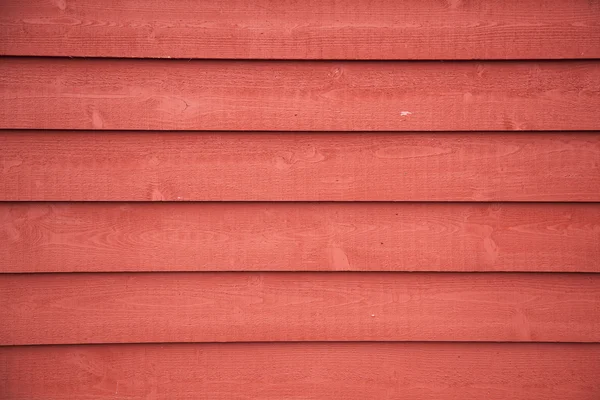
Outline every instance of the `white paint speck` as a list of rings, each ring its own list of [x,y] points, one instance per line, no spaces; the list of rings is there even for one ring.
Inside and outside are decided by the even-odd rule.
[[[372,314],[371,317],[375,317],[375,314]]]
[[[407,116],[412,114],[412,112],[408,111],[401,111],[400,114],[402,116]]]

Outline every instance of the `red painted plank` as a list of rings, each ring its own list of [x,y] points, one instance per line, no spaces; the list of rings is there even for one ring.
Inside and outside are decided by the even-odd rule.
[[[547,58],[600,58],[600,8],[598,2],[585,0],[554,0],[550,3],[533,0],[447,0],[443,1],[431,0],[316,0],[294,1],[266,0],[181,0],[170,2],[159,0],[122,0],[118,2],[106,0],[3,0],[0,4],[0,54],[21,55],[196,58],[327,59],[524,59]]]
[[[0,344],[50,344],[172,342],[324,341],[526,341],[597,342],[600,338],[600,274],[438,273],[273,273],[157,273],[43,274],[0,275],[0,320],[11,322],[0,326]]]
[[[516,130],[600,130],[600,63],[594,61],[552,62],[503,62],[497,63],[455,62],[287,62],[78,59],[9,58],[0,63],[0,128],[66,129],[213,130],[393,131]]]
[[[0,267],[1,272],[235,271],[533,271],[600,272],[600,204],[578,204],[386,203],[26,203],[0,203]]]
[[[600,134],[596,132],[528,133],[296,133],[101,132],[0,132],[2,167],[0,171],[0,200],[244,200],[275,201],[281,200],[390,201],[600,201]]]
[[[391,343],[243,343],[237,344],[105,345],[0,347],[0,374],[4,383],[0,387],[0,397],[14,400],[82,398],[105,399],[269,399],[278,400],[283,398],[360,400],[369,399],[455,400],[476,399],[501,400],[574,400],[595,399],[600,392],[600,345],[591,344]]]

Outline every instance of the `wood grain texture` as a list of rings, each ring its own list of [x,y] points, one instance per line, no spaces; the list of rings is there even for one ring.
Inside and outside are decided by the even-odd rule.
[[[2,347],[0,351],[0,373],[3,383],[0,387],[0,397],[13,400],[114,399],[273,399],[328,399],[353,400],[376,399],[455,400],[596,400],[600,392],[600,346],[596,344],[388,343],[243,343],[237,344],[103,345]]]
[[[3,0],[0,4],[0,54],[17,55],[192,58],[307,59],[485,59],[600,58],[600,7],[598,1],[580,0],[554,0],[550,3],[536,0],[471,0],[403,0],[325,0],[293,1],[265,0],[190,0],[167,2],[159,0],[126,0],[117,2],[106,0]]]
[[[600,204],[568,204],[386,203],[49,203],[0,203],[0,267],[1,272],[232,271],[529,271],[600,272]]]
[[[358,131],[588,130],[600,130],[600,63],[592,61],[552,62],[302,62],[143,60],[9,58],[0,63],[0,128],[63,129],[188,130]]]
[[[600,132],[524,133],[323,133],[139,132],[102,132],[0,131],[0,200],[167,200],[350,201],[600,201]]]
[[[600,274],[438,273],[223,273],[150,273],[42,274],[0,275],[0,320],[11,322],[0,326],[0,345],[49,344],[122,343],[295,341],[513,341],[596,342],[600,340]]]

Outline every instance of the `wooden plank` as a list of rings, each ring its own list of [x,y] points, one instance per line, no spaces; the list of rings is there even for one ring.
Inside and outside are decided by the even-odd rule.
[[[447,271],[600,272],[600,204],[567,204],[399,203],[58,203],[0,203],[0,267],[0,272],[81,272],[158,271]]]
[[[129,273],[0,275],[0,320],[11,322],[0,326],[0,345],[48,344],[290,341],[517,341],[596,342],[600,340],[600,274],[438,273]]]
[[[489,59],[600,58],[600,8],[598,2],[585,0],[553,0],[550,4],[542,1],[503,0],[446,1],[426,0],[376,0],[367,2],[358,0],[281,1],[271,0],[188,0],[169,2],[158,0],[125,0],[119,1],[75,0],[3,0],[0,4],[0,54],[18,55],[192,58],[309,59]]]
[[[243,343],[235,344],[104,345],[0,347],[0,374],[4,383],[0,387],[0,397],[14,400],[82,398],[105,399],[245,399],[254,398],[278,400],[283,398],[360,400],[367,399],[399,399],[408,398],[417,400],[460,399],[517,400],[571,400],[594,399],[600,391],[600,344],[425,343]]]
[[[593,61],[553,62],[303,62],[144,60],[9,58],[0,63],[0,128],[169,130],[373,131],[576,130],[600,130],[600,63]]]
[[[139,200],[324,201],[600,201],[600,134],[596,132],[526,133],[339,133],[123,132],[102,132],[0,131],[0,156],[3,164],[0,170],[0,200]]]

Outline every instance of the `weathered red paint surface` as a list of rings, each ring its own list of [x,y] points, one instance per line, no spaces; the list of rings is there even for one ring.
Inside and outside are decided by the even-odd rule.
[[[0,55],[20,55],[0,59],[0,201],[0,241],[0,399],[151,399],[260,399],[579,400],[600,399],[600,202],[600,7],[598,1],[476,0],[306,0],[182,0],[167,2],[160,0],[5,0],[0,3]]]
[[[600,391],[600,344],[586,344],[432,343],[242,343],[238,344],[189,344],[42,346],[0,347],[0,373],[3,383],[0,387],[0,397],[21,400],[39,399],[54,400],[90,398],[104,400],[119,398],[128,399],[268,399],[277,400],[285,398],[358,400],[371,399],[462,400],[466,399],[513,400],[594,400]]]
[[[600,135],[596,132],[474,133],[377,133],[153,132],[104,132],[0,131],[4,168],[0,170],[0,200],[97,200],[254,201],[600,201]]]
[[[82,59],[7,58],[0,65],[0,128],[35,129],[219,130],[328,131],[438,131],[519,130],[598,130],[600,125],[600,64],[594,61],[498,62],[323,62]]]
[[[510,59],[592,58],[600,56],[600,7],[597,2],[586,0],[555,0],[551,2],[512,0],[369,0],[308,0],[298,1],[262,0],[179,0],[175,1],[153,0],[61,0],[55,1],[33,0],[3,0],[0,5],[0,54],[23,55],[195,58],[309,59]]]
[[[590,203],[303,203],[296,202],[155,203],[82,203],[0,203],[0,253],[0,272],[239,271],[453,271],[600,272],[600,207]]]
[[[170,342],[331,341],[498,341],[597,342],[600,338],[600,274],[489,273],[224,273],[156,273],[49,274],[0,275],[0,301],[7,306],[0,308],[0,320],[12,322],[0,327],[0,344],[46,344]]]

